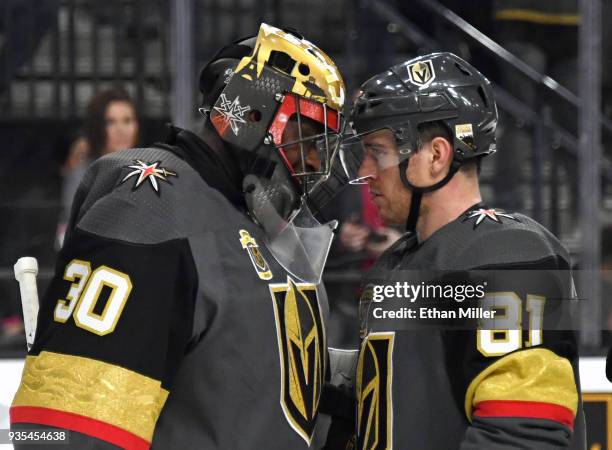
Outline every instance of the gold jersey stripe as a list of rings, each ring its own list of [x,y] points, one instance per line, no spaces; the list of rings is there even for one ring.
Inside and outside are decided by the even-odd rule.
[[[92,418],[126,430],[150,442],[152,438],[155,425],[168,395],[168,391],[162,388],[159,381],[118,366],[88,358],[44,351],[38,356],[27,356],[20,386],[12,403],[13,407],[25,406],[49,408]]]
[[[579,25],[581,21],[580,15],[574,14],[553,14],[545,13],[524,9],[507,9],[496,12],[495,17],[498,20],[512,20],[529,22],[547,25]]]
[[[516,352],[503,357],[483,370],[470,384],[467,390],[465,398],[465,410],[467,417],[471,421],[473,407],[482,401],[498,401],[502,400],[513,401],[543,402],[562,406],[572,411],[575,417],[578,404],[578,395],[572,367],[569,361],[544,348],[535,348]]]

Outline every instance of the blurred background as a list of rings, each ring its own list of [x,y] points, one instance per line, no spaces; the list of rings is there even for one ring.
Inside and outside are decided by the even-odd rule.
[[[608,151],[612,138],[612,0],[397,0],[15,0],[0,1],[0,357],[21,357],[25,353],[18,285],[14,280],[13,265],[19,256],[35,256],[39,262],[39,293],[43,291],[52,275],[72,194],[87,164],[101,154],[164,139],[166,122],[194,129],[199,128],[197,83],[199,70],[219,48],[233,40],[256,33],[261,22],[297,29],[328,53],[340,67],[351,95],[365,79],[403,60],[436,50],[451,51],[473,64],[493,81],[500,114],[497,155],[484,161],[482,176],[484,199],[489,205],[530,215],[559,236],[571,252],[578,272],[577,286],[583,299],[581,343],[585,355],[600,355],[611,343],[608,331],[612,318],[609,295],[612,282],[596,274],[599,269],[612,269],[612,154]],[[330,339],[333,346],[355,346],[357,341],[356,300],[361,273],[398,234],[383,227],[364,194],[355,188],[344,193],[333,208],[343,225],[333,249],[325,276],[333,311]]]

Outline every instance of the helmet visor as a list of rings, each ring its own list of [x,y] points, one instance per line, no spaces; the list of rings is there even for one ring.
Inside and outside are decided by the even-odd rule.
[[[367,184],[368,180],[387,170],[397,166],[412,156],[416,150],[411,143],[413,139],[398,139],[397,131],[384,127],[378,129],[350,136],[345,136],[339,146],[339,158],[350,184]]]

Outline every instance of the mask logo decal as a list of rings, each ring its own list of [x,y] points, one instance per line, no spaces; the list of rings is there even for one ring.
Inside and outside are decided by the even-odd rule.
[[[233,75],[234,75],[234,71],[230,68],[227,68],[224,72],[224,77],[225,75],[224,82],[227,85],[230,81]]]
[[[222,93],[218,101],[214,107],[211,116],[211,120],[213,124],[218,131],[220,135],[225,135],[228,125],[237,137],[239,133],[239,126],[246,123],[244,115],[247,111],[251,110],[251,106],[241,106],[239,96],[237,96],[231,101],[227,99],[226,95]]]

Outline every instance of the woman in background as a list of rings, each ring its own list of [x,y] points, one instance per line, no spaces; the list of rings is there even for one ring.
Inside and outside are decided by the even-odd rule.
[[[62,168],[63,181],[61,202],[62,208],[56,234],[56,247],[61,249],[74,195],[87,168],[92,161],[106,154],[135,147],[139,140],[139,121],[135,106],[128,93],[121,88],[110,88],[99,92],[93,96],[87,107],[84,129],[84,135],[77,139],[72,145]]]

